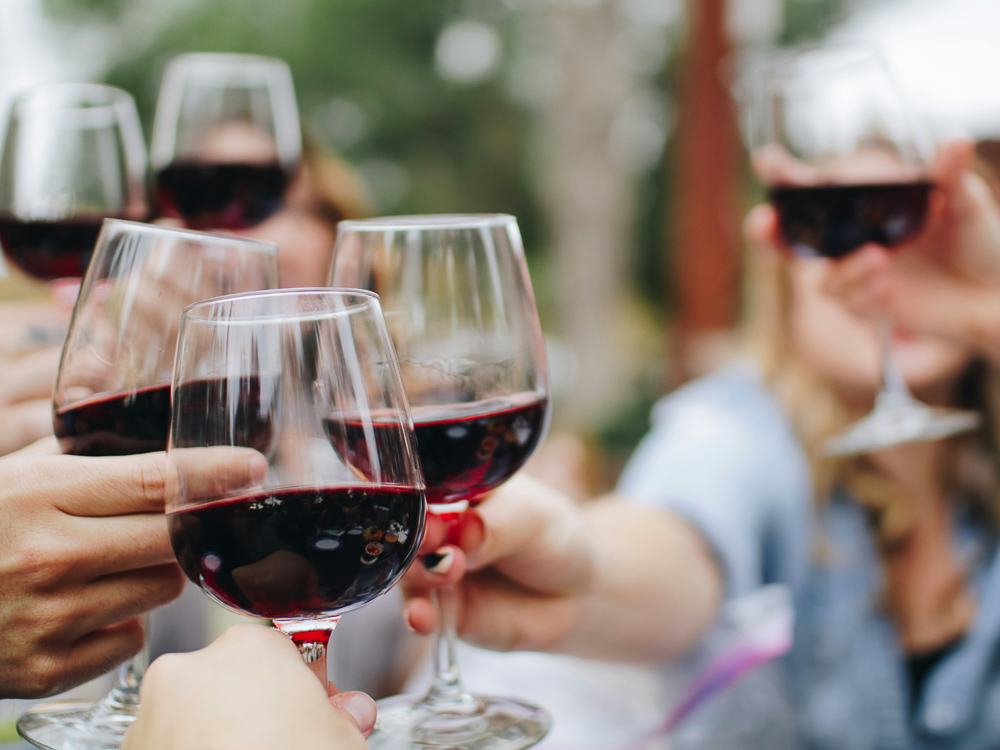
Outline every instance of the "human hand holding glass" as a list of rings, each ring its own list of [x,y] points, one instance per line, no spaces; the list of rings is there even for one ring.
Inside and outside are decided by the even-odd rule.
[[[444,519],[457,520],[468,505],[474,505],[520,470],[542,439],[549,419],[548,378],[543,340],[516,220],[506,215],[415,216],[340,222],[330,283],[371,289],[380,295],[414,417],[417,443],[431,510]],[[396,743],[451,744],[477,748],[523,748],[537,743],[547,732],[550,718],[541,708],[513,699],[472,695],[461,683],[454,657],[457,601],[453,587],[436,590],[442,625],[436,649],[436,677],[425,697],[401,696],[380,701],[378,726],[369,743],[373,748]],[[344,436],[353,434],[357,428],[349,424],[339,426]]]
[[[777,213],[783,243],[801,253],[839,259],[873,244],[902,249],[919,236],[925,225],[933,187],[928,169],[932,147],[918,120],[907,108],[877,51],[863,44],[812,48],[781,58],[766,71],[758,100],[753,162],[759,177],[769,188],[771,202]],[[891,352],[891,327],[884,313],[876,321],[882,349],[882,383],[873,411],[844,434],[829,441],[825,449],[831,457],[871,452],[902,443],[934,440],[973,429],[979,423],[976,414],[950,409],[932,409],[912,397]]]

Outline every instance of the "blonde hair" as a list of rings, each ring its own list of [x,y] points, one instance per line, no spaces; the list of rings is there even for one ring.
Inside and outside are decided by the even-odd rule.
[[[803,446],[812,472],[815,505],[826,505],[835,489],[842,486],[865,508],[884,554],[907,538],[917,510],[898,486],[879,473],[864,456],[832,460],[822,455],[824,441],[844,430],[849,423],[861,416],[847,407],[830,382],[811,369],[795,348],[792,326],[793,287],[790,261],[772,250],[749,253],[747,267],[747,320],[743,340],[746,353],[759,365],[764,381],[784,407]],[[985,428],[976,434],[952,441],[946,463],[945,488],[957,491],[994,523],[1000,516],[1000,455],[995,438],[1000,432],[1000,375],[982,359],[975,359],[962,376],[958,388],[961,407],[977,409],[984,416]]]

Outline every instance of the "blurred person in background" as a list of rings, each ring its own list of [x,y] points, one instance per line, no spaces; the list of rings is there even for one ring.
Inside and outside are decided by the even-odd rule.
[[[518,477],[468,515],[456,546],[444,545],[429,562],[449,557],[449,564],[410,569],[406,618],[421,633],[436,624],[426,591],[462,574],[461,634],[472,643],[502,650],[539,650],[621,661],[670,662],[696,648],[715,621],[721,603],[770,583],[788,583],[796,597],[796,640],[781,669],[803,746],[821,748],[929,747],[974,748],[1000,746],[1000,673],[994,660],[1000,637],[1000,565],[996,542],[1000,503],[1000,369],[1000,210],[986,185],[970,171],[971,148],[955,142],[943,149],[933,168],[935,207],[924,230],[897,254],[870,245],[842,263],[795,256],[783,243],[772,207],[756,207],[747,218],[746,233],[754,252],[745,360],[677,390],[653,411],[654,426],[627,465],[614,496],[579,507],[557,491]],[[987,428],[963,439],[900,446],[880,453],[835,461],[822,456],[822,444],[870,408],[879,374],[876,331],[862,314],[884,302],[897,322],[895,339],[901,371],[916,395],[928,403],[977,409]]]

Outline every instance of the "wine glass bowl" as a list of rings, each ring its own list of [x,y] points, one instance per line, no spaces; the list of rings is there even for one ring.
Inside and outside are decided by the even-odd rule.
[[[301,134],[291,74],[284,61],[263,56],[201,53],[182,55],[173,59],[165,71],[155,117],[151,148],[151,163],[156,175],[156,196],[161,215],[180,219],[193,228],[241,229],[258,225],[281,207],[287,186],[301,158]]]
[[[83,277],[105,217],[144,219],[146,215],[145,185],[146,151],[133,97],[118,88],[94,84],[63,83],[37,86],[20,93],[13,102],[0,157],[0,243],[8,260],[23,272],[41,281]]]
[[[272,619],[304,648],[308,661],[316,661],[338,617],[382,595],[398,581],[415,557],[426,516],[425,495],[414,445],[413,427],[395,357],[376,296],[363,291],[316,289],[229,296],[192,305],[183,314],[173,381],[173,418],[168,455],[171,475],[178,478],[167,500],[168,527],[177,558],[188,577],[218,603],[245,614]],[[224,457],[227,450],[236,462],[256,460],[261,469],[251,482],[198,481],[207,463]],[[356,424],[336,446],[329,438],[337,424]],[[354,456],[370,457],[360,471]]]
[[[757,100],[753,160],[755,171],[767,187],[785,244],[801,255],[840,259],[871,243],[903,251],[925,226],[934,186],[927,173],[934,147],[926,130],[907,105],[877,49],[865,44],[835,44],[807,48],[778,59],[765,70]],[[877,451],[894,445],[940,439],[974,429],[980,423],[977,413],[930,407],[912,397],[894,358],[888,317],[883,313],[876,324],[881,344],[882,382],[871,413],[825,445],[828,456],[843,456]]]

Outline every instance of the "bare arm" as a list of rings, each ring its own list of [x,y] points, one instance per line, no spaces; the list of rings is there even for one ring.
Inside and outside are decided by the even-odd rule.
[[[579,507],[560,493],[526,477],[517,477],[468,515],[462,526],[460,549],[442,545],[444,529],[431,527],[421,553],[446,554],[431,571],[418,563],[407,576],[407,619],[418,632],[431,632],[437,620],[428,598],[429,589],[456,581],[467,568],[468,572],[459,583],[462,599],[460,634],[465,640],[496,650],[540,650],[619,660],[664,660],[680,656],[696,644],[715,616],[722,598],[722,573],[697,531],[678,517],[666,511],[641,507],[614,496]]]

